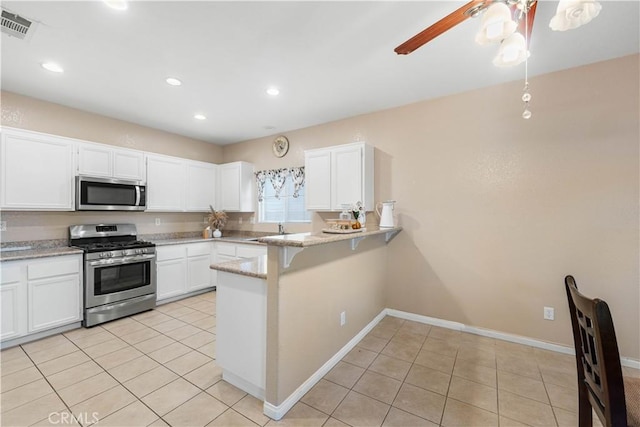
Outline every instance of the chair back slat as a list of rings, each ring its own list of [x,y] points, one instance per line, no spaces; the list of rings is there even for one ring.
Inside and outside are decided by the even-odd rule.
[[[627,423],[622,372],[612,316],[606,302],[599,299],[590,299],[579,292],[572,276],[566,276],[565,285],[569,304],[576,354],[576,363],[578,372],[579,404],[579,427],[591,426],[591,406],[605,426],[626,427]],[[586,407],[590,414],[583,413]],[[588,404],[582,401],[588,398]]]

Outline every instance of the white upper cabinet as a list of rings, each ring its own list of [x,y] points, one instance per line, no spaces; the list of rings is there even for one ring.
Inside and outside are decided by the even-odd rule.
[[[215,206],[216,202],[217,171],[218,166],[214,164],[183,159],[175,157],[147,154],[147,211],[182,212],[186,211],[193,212],[208,212],[211,206]]]
[[[342,210],[342,205],[352,205],[359,201],[363,203],[366,211],[372,211],[374,207],[374,148],[364,143],[356,143],[305,151],[305,191],[306,209],[311,210],[321,210],[333,211]]]
[[[239,212],[251,212],[255,211],[254,193],[255,181],[253,164],[245,162],[233,162],[218,166],[219,174],[219,196],[217,206],[213,207],[220,210]]]
[[[305,152],[305,202],[307,210],[331,210],[331,150],[310,150]]]
[[[75,153],[76,141],[71,139],[16,129],[3,128],[1,140],[0,155],[1,174],[0,179],[0,208],[8,210],[27,210],[74,211],[74,187]]]
[[[79,157],[78,174],[90,176],[131,180],[145,182],[144,157],[144,153],[140,151],[125,149],[115,148],[102,144],[81,143],[79,146]]]
[[[185,192],[186,184],[185,161],[182,159],[166,156],[147,154],[147,211],[181,212],[185,210]]]
[[[187,161],[186,166],[186,211],[204,212],[209,211],[210,206],[216,207],[216,191],[218,166],[214,164],[194,161]]]

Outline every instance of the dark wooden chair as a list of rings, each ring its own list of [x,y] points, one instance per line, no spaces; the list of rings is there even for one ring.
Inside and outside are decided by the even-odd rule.
[[[623,427],[631,426],[640,427],[640,378],[631,378],[623,377],[620,359],[612,317],[607,303],[603,300],[587,298],[578,291],[574,278],[570,275],[565,277],[565,283],[571,318],[576,356],[578,379],[578,409],[579,427],[592,426],[592,408],[604,426]]]

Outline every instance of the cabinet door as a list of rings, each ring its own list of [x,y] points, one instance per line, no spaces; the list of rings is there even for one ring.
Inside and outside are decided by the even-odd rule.
[[[160,300],[183,294],[186,290],[186,280],[187,276],[186,267],[186,258],[160,262],[156,262],[157,272],[157,300]]]
[[[219,196],[217,209],[240,212],[251,212],[255,210],[254,195],[255,180],[253,172],[253,165],[246,162],[232,162],[234,163],[223,164],[218,166],[219,172]]]
[[[29,332],[31,333],[75,322],[82,321],[81,290],[80,274],[60,276],[28,281],[28,294]]]
[[[149,155],[147,158],[147,211],[184,212],[185,164],[181,159],[162,156],[153,156]]]
[[[0,156],[0,204],[2,208],[10,210],[47,210],[70,211],[74,210],[74,159],[75,143],[71,140],[32,132],[11,130],[4,130],[2,134]]]
[[[79,148],[78,171],[80,175],[85,175],[110,178],[113,172],[112,155],[111,148],[99,145],[87,144],[80,144]]]
[[[305,206],[307,210],[331,210],[331,152],[328,150],[314,150],[305,152]]]
[[[187,262],[188,266],[188,275],[187,292],[189,292],[213,286],[211,282],[210,266],[211,262],[210,255],[202,255],[200,256],[188,258]]]
[[[232,164],[224,164],[219,166],[219,175],[220,179],[219,186],[220,192],[219,207],[218,209],[230,211],[238,211],[240,208],[240,166],[237,162]]]
[[[144,156],[143,152],[131,150],[125,150],[117,149],[113,151],[113,177],[123,179],[146,182],[144,167]]]
[[[332,210],[338,210],[342,209],[343,205],[352,205],[359,201],[363,202],[363,179],[362,156],[362,146],[348,146],[334,149],[332,155],[331,199]]]
[[[23,335],[27,333],[27,322],[26,282],[22,280],[22,269],[21,264],[3,263],[0,273],[0,340],[15,338]]]
[[[217,165],[209,163],[199,162],[188,162],[186,168],[187,179],[186,194],[186,211],[208,212],[211,206],[215,207],[216,203],[215,198],[215,194],[217,169]]]

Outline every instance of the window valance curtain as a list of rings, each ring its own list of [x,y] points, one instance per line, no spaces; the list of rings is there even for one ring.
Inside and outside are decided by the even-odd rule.
[[[294,190],[293,197],[298,198],[300,188],[304,186],[305,179],[304,166],[300,167],[293,167],[259,171],[255,173],[256,180],[258,191],[258,201],[263,202],[264,186],[268,179],[274,188],[276,198],[279,198],[280,193],[288,178],[294,183]]]

